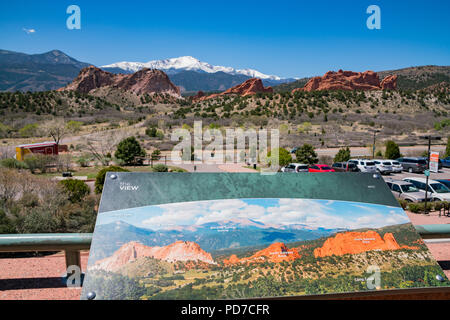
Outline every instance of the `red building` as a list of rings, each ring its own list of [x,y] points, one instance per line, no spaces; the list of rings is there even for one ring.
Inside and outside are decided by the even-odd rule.
[[[54,142],[42,142],[44,143],[29,144],[19,145],[16,149],[16,159],[20,161],[24,160],[24,158],[27,154],[34,153],[38,153],[48,155],[58,155],[58,145]]]

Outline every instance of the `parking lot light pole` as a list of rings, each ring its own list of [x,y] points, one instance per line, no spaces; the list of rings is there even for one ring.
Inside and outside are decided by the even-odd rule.
[[[430,160],[431,140],[441,140],[441,137],[424,136],[423,139],[427,139],[428,141],[428,145],[427,164],[426,185],[425,192],[425,206],[424,210],[425,214],[428,214],[428,205],[427,207],[428,199],[428,187],[429,183],[430,167]]]

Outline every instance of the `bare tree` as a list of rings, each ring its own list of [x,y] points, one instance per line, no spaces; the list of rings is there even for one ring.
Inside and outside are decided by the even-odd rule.
[[[67,126],[66,122],[62,119],[55,119],[44,124],[43,127],[45,134],[49,136],[54,140],[57,145],[59,145],[62,140],[66,135],[71,133],[71,131]]]
[[[4,146],[0,147],[0,159],[3,159],[14,158],[15,154],[15,148],[12,146]]]
[[[0,169],[0,205],[4,205],[11,200],[15,200],[18,196],[20,192],[20,186],[17,180],[17,171],[10,169]]]
[[[130,133],[123,130],[115,130],[111,131],[101,132],[86,138],[85,143],[85,147],[88,153],[89,153],[104,166],[108,166],[112,160],[113,155],[119,142],[126,138]]]

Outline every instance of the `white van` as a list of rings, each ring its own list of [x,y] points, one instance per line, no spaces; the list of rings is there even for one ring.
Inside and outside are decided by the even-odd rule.
[[[351,159],[347,162],[352,163],[354,163],[357,167],[359,172],[370,173],[374,173],[378,172],[375,164],[373,160],[361,159]]]

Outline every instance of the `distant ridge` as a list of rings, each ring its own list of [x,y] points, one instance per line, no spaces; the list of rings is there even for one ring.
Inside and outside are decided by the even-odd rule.
[[[81,69],[90,65],[77,60],[58,50],[54,50],[41,54],[32,54],[30,55],[22,53],[4,50],[0,50],[0,91],[44,91],[55,90],[65,85],[76,77]]]

